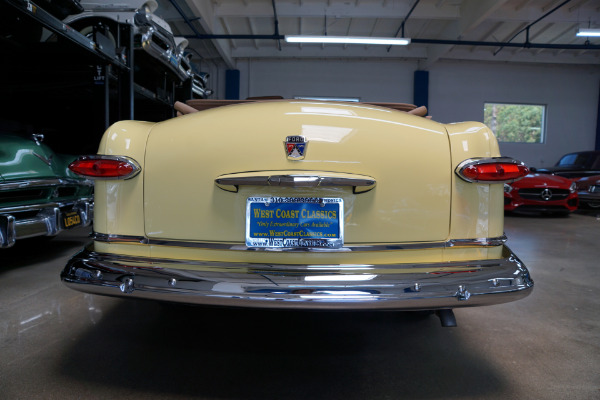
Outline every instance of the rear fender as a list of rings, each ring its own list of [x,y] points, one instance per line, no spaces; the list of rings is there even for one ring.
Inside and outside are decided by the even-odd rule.
[[[450,239],[483,238],[490,238],[503,236],[503,184],[470,183],[459,178],[457,174],[452,174],[452,197]],[[472,158],[491,157],[499,157],[500,153],[497,141],[491,130],[482,123],[474,122],[465,122],[445,125],[449,135],[453,172],[462,161]]]
[[[144,236],[143,191],[143,173],[127,180],[95,180],[95,202],[94,231],[103,233],[125,235]],[[105,133],[99,147],[98,154],[109,155],[127,156],[137,161],[143,172],[144,168],[146,142],[153,123],[133,121],[121,121],[111,126]]]

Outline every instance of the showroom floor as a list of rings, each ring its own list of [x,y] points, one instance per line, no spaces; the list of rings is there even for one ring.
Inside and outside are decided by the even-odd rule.
[[[23,241],[0,253],[0,399],[88,399],[103,398],[154,399],[172,398],[239,399],[600,399],[600,215],[579,213],[566,217],[508,216],[505,223],[510,246],[528,266],[536,283],[532,296],[520,301],[498,306],[456,310],[458,328],[441,328],[438,318],[402,313],[281,312],[252,310],[195,308],[87,295],[63,287],[58,276],[68,257],[87,241],[87,231],[74,231],[44,243]]]

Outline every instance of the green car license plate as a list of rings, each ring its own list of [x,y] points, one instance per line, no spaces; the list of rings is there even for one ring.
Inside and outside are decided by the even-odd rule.
[[[64,229],[70,229],[82,225],[82,222],[81,217],[78,211],[69,211],[71,212],[66,212],[61,214],[63,226]]]
[[[251,197],[247,199],[246,218],[246,246],[264,248],[338,248],[343,246],[343,200],[339,198],[322,198],[266,197]]]

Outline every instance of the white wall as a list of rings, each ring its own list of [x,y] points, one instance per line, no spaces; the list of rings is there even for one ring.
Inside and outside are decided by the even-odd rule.
[[[501,154],[518,158],[534,168],[553,166],[560,156],[568,152],[594,149],[596,137],[596,124],[600,83],[600,66],[590,66],[535,64],[472,63],[445,61],[435,65],[430,72],[429,110],[434,119],[441,122],[450,122],[466,120],[483,121],[483,103],[490,102],[537,104],[546,105],[546,136],[543,144],[530,144],[500,143]]]
[[[238,61],[238,68],[241,73],[240,98],[259,96],[279,95],[289,99],[295,96],[344,97],[356,97],[363,101],[400,102],[412,102],[413,92],[413,72],[417,66],[417,62],[410,62],[400,63],[396,61],[383,60],[375,61],[359,61],[316,59],[303,60],[293,59],[265,59]]]
[[[532,167],[545,167],[553,165],[566,152],[594,149],[596,137],[596,123],[600,85],[600,67],[575,65],[487,63],[452,61],[440,61],[430,69],[429,84],[429,112],[438,122],[483,121],[483,106],[485,102],[525,103],[546,105],[546,138],[543,144],[524,144],[500,143],[502,154],[522,160]],[[284,59],[238,59],[237,68],[241,71],[240,98],[255,96],[280,95],[287,99],[296,96],[322,96],[357,97],[364,101],[400,102],[411,103],[413,99],[413,74],[417,67],[416,61],[382,60]],[[212,98],[224,98],[224,90],[219,92]]]

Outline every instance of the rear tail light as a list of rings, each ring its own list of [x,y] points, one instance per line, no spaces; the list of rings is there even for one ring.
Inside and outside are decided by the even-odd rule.
[[[500,183],[504,183],[513,182],[525,176],[529,173],[529,168],[523,163],[508,157],[496,157],[492,158],[468,159],[459,164],[456,170],[457,175],[467,182]]]
[[[137,162],[130,158],[122,156],[113,156],[95,155],[93,156],[84,156],[80,157],[69,165],[69,169],[75,173],[90,179],[129,179],[134,177],[140,172],[141,168]]]

